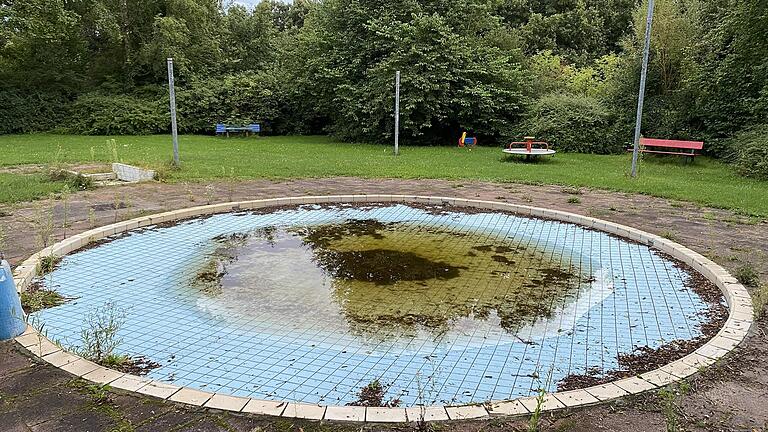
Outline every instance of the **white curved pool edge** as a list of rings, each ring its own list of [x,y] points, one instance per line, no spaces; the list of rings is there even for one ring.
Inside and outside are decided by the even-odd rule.
[[[655,389],[694,375],[702,368],[713,364],[741,343],[748,333],[753,321],[753,311],[751,298],[746,288],[720,266],[700,254],[667,239],[626,226],[585,216],[554,210],[514,204],[457,198],[398,195],[336,195],[281,198],[208,205],[151,215],[94,229],[68,238],[33,255],[14,270],[14,278],[18,291],[23,292],[37,274],[42,257],[66,255],[97,240],[134,229],[204,215],[287,205],[330,203],[369,203],[394,202],[460,206],[511,212],[519,215],[552,219],[602,231],[642,243],[682,261],[717,285],[725,296],[729,309],[729,317],[718,334],[693,353],[648,373],[584,389],[547,394],[542,408],[546,411],[589,405]],[[383,408],[340,406],[322,406],[290,402],[269,401],[211,393],[152,380],[108,369],[63,350],[32,327],[28,327],[24,334],[15,339],[17,343],[52,365],[94,383],[186,404],[228,411],[316,420],[374,422],[437,421],[471,419],[502,415],[524,415],[534,411],[537,403],[534,396],[479,405],[418,407],[412,408]]]

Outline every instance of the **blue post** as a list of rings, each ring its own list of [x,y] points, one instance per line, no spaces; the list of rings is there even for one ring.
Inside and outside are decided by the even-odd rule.
[[[16,289],[9,263],[4,260],[0,260],[0,340],[6,340],[14,338],[22,334],[26,328],[26,323],[24,319],[24,313],[22,309],[20,298]]]

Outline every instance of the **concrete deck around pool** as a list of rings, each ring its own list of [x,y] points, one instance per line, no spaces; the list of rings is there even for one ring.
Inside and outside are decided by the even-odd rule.
[[[283,198],[204,206],[145,217],[100,228],[69,238],[32,256],[15,270],[14,277],[18,288],[23,291],[36,275],[40,257],[65,255],[96,240],[132,229],[201,215],[284,205],[356,202],[410,202],[453,205],[514,212],[524,216],[542,217],[576,224],[617,235],[648,245],[684,262],[713,282],[722,290],[729,307],[729,319],[717,335],[690,355],[646,374],[580,390],[549,394],[544,405],[545,411],[592,404],[653,389],[695,374],[700,368],[710,365],[739,344],[747,334],[752,323],[751,299],[746,289],[723,269],[706,258],[672,241],[625,226],[559,211],[495,202],[447,198],[383,195],[338,196]],[[37,356],[57,367],[93,382],[187,404],[225,410],[300,418],[346,421],[397,422],[412,421],[419,417],[433,421],[479,418],[495,415],[516,415],[530,413],[536,406],[532,397],[486,404],[451,407],[406,408],[374,408],[335,406],[322,406],[241,398],[174,386],[112,371],[63,351],[31,327],[16,341]]]

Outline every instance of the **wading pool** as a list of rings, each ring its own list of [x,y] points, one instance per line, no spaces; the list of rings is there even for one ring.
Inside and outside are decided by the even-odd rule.
[[[43,324],[49,338],[76,352],[83,344],[83,333],[100,314],[111,313],[118,323],[116,352],[148,360],[147,378],[214,393],[261,399],[331,405],[362,404],[360,390],[377,380],[384,388],[382,403],[402,406],[482,403],[535,395],[541,389],[551,392],[590,386],[652,370],[690,353],[717,332],[729,313],[719,289],[688,266],[648,246],[579,225],[496,210],[446,205],[389,202],[305,204],[221,213],[147,226],[113,235],[63,257],[52,273],[37,277],[33,286],[55,289],[70,301],[35,313],[32,320]]]

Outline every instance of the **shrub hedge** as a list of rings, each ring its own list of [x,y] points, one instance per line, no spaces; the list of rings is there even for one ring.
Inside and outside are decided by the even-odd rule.
[[[520,135],[532,135],[548,142],[556,150],[566,152],[595,153],[599,154],[618,153],[623,152],[623,144],[618,140],[614,139],[611,127],[611,113],[596,99],[592,97],[562,93],[557,93],[545,96],[535,102],[529,111],[520,131]]]
[[[748,129],[739,133],[729,141],[730,145],[736,157],[735,163],[738,170],[742,175],[759,179],[768,180],[768,123]]]

